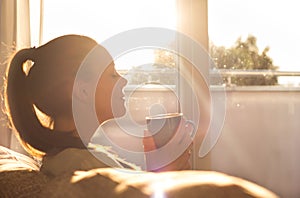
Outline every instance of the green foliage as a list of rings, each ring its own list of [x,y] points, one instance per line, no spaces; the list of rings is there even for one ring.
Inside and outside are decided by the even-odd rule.
[[[225,69],[230,71],[234,70],[243,71],[255,71],[259,70],[263,71],[270,70],[277,70],[279,67],[274,66],[271,58],[267,54],[270,48],[266,47],[260,54],[256,41],[258,40],[253,36],[249,36],[244,42],[241,38],[238,38],[234,45],[230,48],[226,48],[222,46],[216,46],[211,43],[210,54],[215,64],[213,69]],[[155,57],[155,61],[151,64],[141,65],[133,68],[128,74],[128,78],[129,84],[133,84],[156,83],[170,85],[177,84],[178,77],[177,70],[179,63],[179,59],[178,55],[163,49],[158,49],[154,51]],[[277,77],[272,75],[240,76],[223,77],[223,83],[218,79],[211,79],[211,84],[226,84],[242,86],[259,85],[274,85],[278,84]]]
[[[132,70],[128,72],[127,76],[128,84],[138,85],[143,84],[152,83],[156,84],[169,85],[174,85],[178,82],[176,82],[177,78],[177,70],[173,67],[171,67],[167,65],[163,65],[155,63],[156,64],[150,64],[142,65],[137,67],[133,67],[133,69]]]
[[[236,42],[232,47],[228,48],[221,46],[216,46],[211,44],[210,50],[210,54],[215,64],[215,69],[245,70],[275,70],[279,67],[274,66],[271,58],[267,54],[270,48],[266,47],[260,54],[256,42],[257,41],[256,37],[252,36],[248,36],[248,37],[244,42],[239,37]],[[243,76],[231,77],[231,82],[230,83],[242,86],[247,85],[277,85],[277,76],[262,76]],[[224,78],[225,83],[229,83],[228,78]]]
[[[158,68],[159,67],[167,67],[172,69],[177,67],[178,63],[177,65],[178,60],[178,56],[173,53],[166,50],[158,49],[154,51],[155,58],[155,62]]]
[[[166,85],[173,85],[177,84],[177,78],[178,80],[177,73],[177,59],[175,54],[166,50],[160,49],[156,49],[154,52],[155,58],[154,63],[142,65],[135,67],[129,72],[127,76],[128,78],[128,84],[139,84],[152,83]]]

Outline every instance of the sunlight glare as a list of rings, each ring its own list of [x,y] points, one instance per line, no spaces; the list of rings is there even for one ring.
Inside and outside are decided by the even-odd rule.
[[[99,44],[113,36],[122,32],[137,28],[146,27],[159,27],[171,29],[176,29],[176,0],[166,0],[162,1],[158,0],[146,0],[142,1],[138,0],[129,0],[125,1],[121,0],[115,0],[107,1],[101,0],[95,1],[89,0],[85,1],[79,0],[67,0],[63,1],[59,0],[53,0],[44,2],[44,31],[42,44],[56,37],[67,34],[78,34],[88,36],[96,40]],[[125,54],[116,59],[116,67],[119,69],[129,69],[134,66],[138,66],[146,63],[153,62],[154,53],[147,50],[136,50],[136,51]]]
[[[121,0],[114,0],[106,1],[102,0],[94,1],[89,0],[85,1],[77,0],[67,0],[63,1],[59,0],[53,0],[49,1],[45,1],[44,10],[44,43],[55,37],[65,34],[81,34],[92,37],[100,43],[114,35],[134,28],[143,27],[161,27],[175,29],[176,25],[176,7],[175,0],[166,0],[162,1],[158,0],[146,0],[142,1],[136,0],[129,0],[125,1]]]
[[[139,49],[137,50],[131,51],[119,57],[115,60],[115,66],[117,70],[128,70],[134,68],[132,67],[136,67],[154,62],[154,53],[152,49]]]
[[[231,47],[239,37],[245,38],[249,35],[254,35],[257,39],[257,44],[261,52],[266,46],[270,47],[270,50],[268,54],[273,60],[274,65],[279,66],[282,71],[299,71],[300,61],[298,57],[298,50],[300,43],[300,30],[297,26],[300,15],[298,1],[285,1],[287,2],[268,0],[251,0],[246,1],[234,0],[228,0],[224,1],[218,0],[208,1],[208,15],[209,33],[210,41],[219,46]]]

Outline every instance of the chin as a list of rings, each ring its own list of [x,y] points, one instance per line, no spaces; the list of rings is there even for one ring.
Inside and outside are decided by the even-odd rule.
[[[118,101],[115,101],[115,103],[112,103],[112,114],[114,118],[116,118],[124,116],[126,113],[126,108],[124,103],[125,103],[123,99],[122,102]]]
[[[118,118],[124,116],[126,113],[126,109],[124,106],[119,108],[114,108],[113,111],[113,116],[114,118]]]

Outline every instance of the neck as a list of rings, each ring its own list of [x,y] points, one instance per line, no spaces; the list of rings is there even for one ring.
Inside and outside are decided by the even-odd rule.
[[[70,131],[74,131],[75,129],[75,125],[73,119],[68,117],[62,116],[60,117],[55,118],[54,123],[54,129],[58,131],[65,131],[69,132]]]

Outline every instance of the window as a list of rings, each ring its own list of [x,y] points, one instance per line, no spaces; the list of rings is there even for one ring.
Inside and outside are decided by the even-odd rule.
[[[228,60],[223,59],[224,63],[220,65],[219,70],[225,79],[227,100],[226,105],[226,117],[221,137],[213,149],[210,156],[210,164],[212,169],[247,178],[269,188],[283,197],[298,197],[300,192],[294,184],[300,180],[299,169],[294,165],[299,163],[299,157],[297,153],[299,149],[299,132],[300,94],[299,90],[300,74],[300,61],[298,57],[300,40],[299,35],[299,29],[297,25],[299,17],[299,4],[295,1],[289,0],[285,1],[253,0],[208,0],[208,28],[210,44],[215,46],[229,48],[233,46],[240,36],[242,41],[247,41],[248,35],[254,35],[260,55],[266,46],[270,47],[267,54],[273,61],[274,66],[279,66],[274,70],[258,69],[260,65],[254,64],[252,68],[241,68],[242,61],[247,61],[245,51],[241,47],[250,47],[241,45],[226,53],[240,53],[240,61],[231,59],[237,56],[226,56]],[[274,74],[278,81],[278,85],[258,84],[260,80],[271,79]],[[239,79],[248,80],[248,85],[258,83],[253,86],[246,86],[237,83]],[[227,64],[236,62],[241,63],[237,65]]]
[[[58,36],[66,34],[80,34],[89,36],[100,43],[111,37],[123,32],[136,28],[149,27],[159,27],[172,29],[176,29],[176,1],[172,0],[161,1],[157,0],[148,0],[144,1],[134,0],[125,1],[119,0],[106,1],[102,0],[98,1],[83,1],[79,0],[75,1],[68,0],[64,1],[56,0],[44,1],[43,32],[42,39],[42,44]],[[157,49],[140,49],[132,50],[123,54],[115,59],[116,69],[128,79],[127,91],[135,89],[134,85],[140,85],[144,83],[154,83],[165,84],[160,80],[166,80],[162,76],[161,70],[168,70],[172,76],[172,70],[168,68],[161,68],[154,64],[155,60],[155,54]],[[173,79],[173,86],[177,82]]]
[[[159,27],[172,29],[176,29],[176,1],[172,0],[161,1],[157,0],[148,0],[144,1],[134,0],[125,1],[119,0],[106,1],[102,0],[98,1],[88,0],[89,1],[73,0],[67,0],[63,1],[58,0],[42,1],[43,5],[42,24],[42,33],[41,37],[35,36],[32,43],[44,43],[58,36],[69,34],[79,34],[89,36],[100,43],[111,37],[123,32],[136,28],[149,27]],[[145,64],[154,62],[154,56],[155,50],[145,49],[137,49],[123,54],[115,60],[116,66],[120,73],[124,73],[133,67],[137,67]],[[38,10],[38,2],[31,2],[33,10]],[[37,19],[40,17],[32,17],[33,25],[37,26]],[[39,14],[36,13],[31,16],[36,16]],[[35,29],[32,33],[37,33]],[[36,39],[42,39],[39,41]]]
[[[288,1],[284,2],[280,1],[261,1],[257,0],[251,1],[225,0],[227,1],[210,0],[208,3],[208,12],[209,36],[211,44],[218,46],[223,46],[228,48],[233,46],[240,36],[242,41],[246,41],[247,37],[250,35],[255,37],[259,53],[262,53],[266,46],[270,48],[267,54],[273,61],[273,65],[278,67],[274,73],[278,78],[278,84],[288,86],[298,86],[300,82],[299,72],[300,70],[300,62],[298,56],[298,47],[300,43],[299,35],[299,31],[296,26],[299,15],[298,9],[299,5],[294,1]],[[232,65],[221,65],[225,68],[230,68],[235,67]],[[263,73],[260,74],[267,77],[273,73]],[[248,72],[249,75],[255,75],[254,73]],[[243,70],[248,68],[239,68]],[[244,73],[246,77],[248,73]]]

